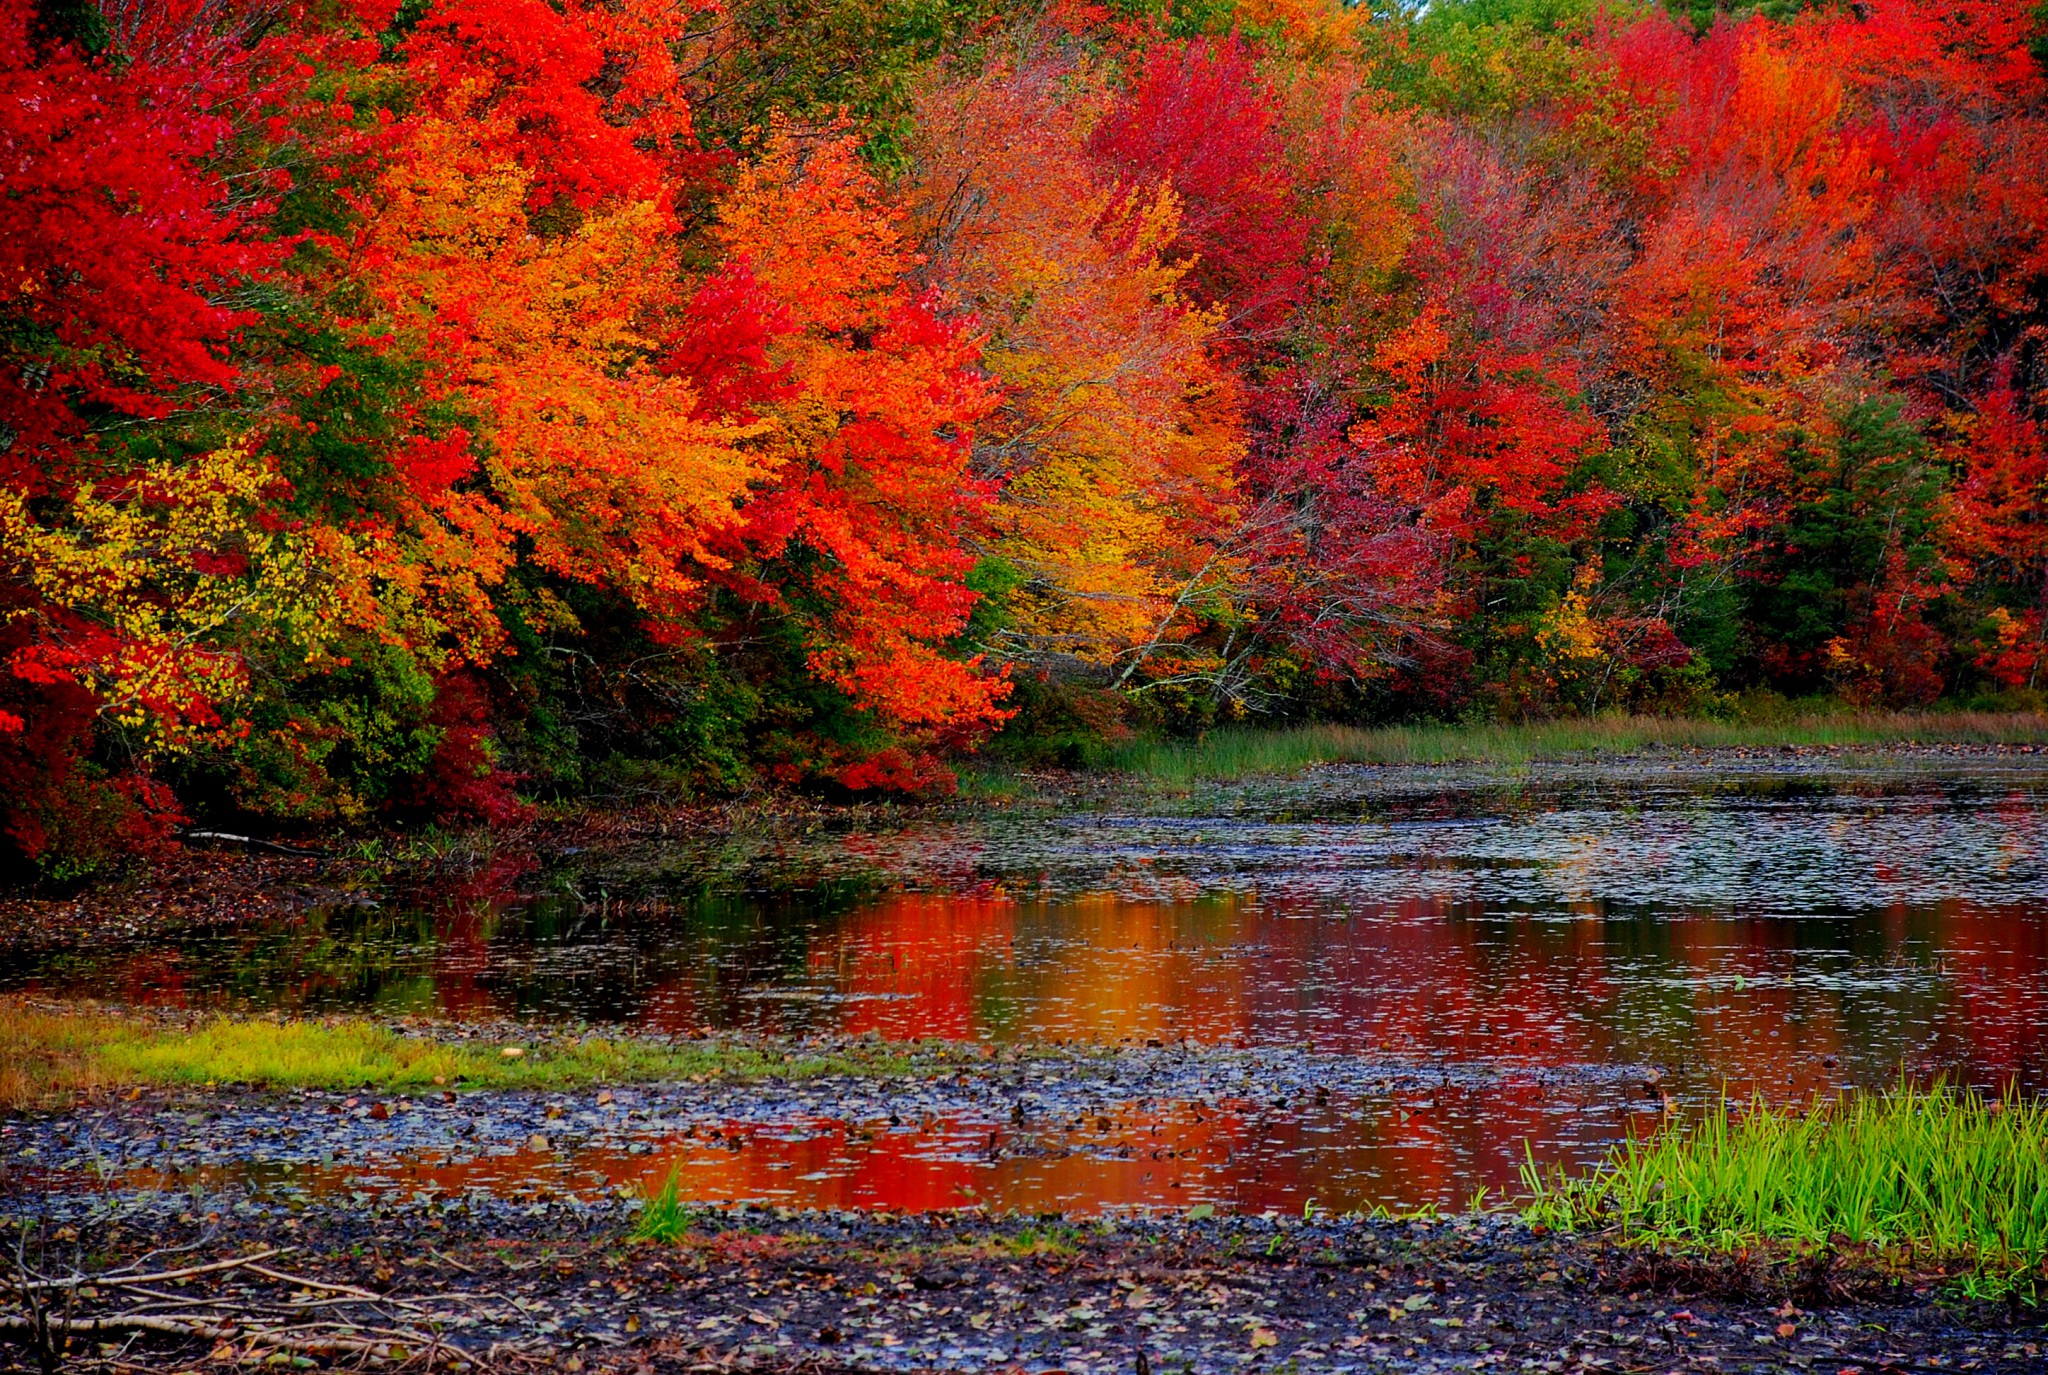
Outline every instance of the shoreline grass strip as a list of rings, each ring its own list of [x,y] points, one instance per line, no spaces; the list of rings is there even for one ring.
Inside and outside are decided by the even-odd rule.
[[[1923,1089],[1905,1083],[1888,1093],[1846,1094],[1799,1111],[1754,1103],[1738,1115],[1724,1099],[1694,1124],[1645,1139],[1632,1139],[1589,1174],[1575,1177],[1524,1167],[1525,1219],[1565,1230],[1614,1229],[1624,1236],[1660,1245],[1728,1251],[1768,1240],[1815,1248],[1842,1243],[1904,1253],[1915,1263],[1963,1267],[1960,1286],[1971,1297],[2037,1299],[2048,1278],[2048,1105],[2010,1093],[1994,1099],[1937,1082]]]
[[[1652,747],[1709,749],[1798,747],[1921,746],[1968,744],[2048,745],[2048,716],[2036,713],[1842,712],[1762,722],[1734,722],[1630,716],[1607,716],[1515,724],[1423,725],[1368,728],[1321,724],[1281,730],[1237,729],[1216,731],[1200,741],[1140,742],[1109,751],[1102,767],[1168,785],[1294,772],[1324,764],[1424,765],[1458,763],[1517,764],[1546,759],[1628,754]]]
[[[813,1052],[712,1041],[682,1044],[597,1036],[533,1041],[463,1040],[408,1034],[366,1019],[287,1020],[217,1017],[184,1028],[96,1009],[51,1010],[0,999],[0,1110],[32,1109],[80,1091],[147,1085],[156,1087],[230,1085],[280,1089],[549,1089],[709,1077],[732,1079],[795,1079],[837,1075],[898,1077],[915,1072],[919,1055],[943,1056],[944,1046],[881,1043]]]

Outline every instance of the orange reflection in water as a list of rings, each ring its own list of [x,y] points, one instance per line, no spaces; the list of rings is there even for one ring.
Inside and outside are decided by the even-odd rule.
[[[868,904],[809,940],[806,974],[816,1002],[738,1008],[690,998],[707,1020],[769,1029],[993,1040],[1303,1045],[1325,1052],[1418,1054],[1535,1067],[1660,1063],[1780,1088],[1829,1088],[1841,1081],[1829,1059],[1873,1069],[1958,1068],[1980,1080],[2039,1074],[2048,1050],[2048,924],[2032,911],[1981,910],[1962,904],[1890,911],[1858,921],[1755,920],[1725,913],[1645,918],[1471,915],[1446,902],[1364,906],[1347,914],[1285,908],[1238,896],[1195,903],[1137,903],[1106,896],[1057,904],[905,893]]]
[[[741,1122],[648,1140],[637,1153],[615,1139],[588,1149],[529,1149],[459,1160],[436,1151],[385,1164],[285,1167],[258,1162],[175,1172],[139,1168],[121,1179],[127,1187],[293,1187],[316,1195],[356,1189],[460,1195],[476,1189],[501,1196],[658,1190],[673,1172],[681,1197],[691,1202],[914,1212],[974,1207],[1031,1214],[1186,1208],[1203,1202],[1231,1212],[1300,1211],[1308,1204],[1338,1212],[1385,1206],[1463,1205],[1482,1184],[1498,1194],[1516,1185],[1521,1135],[1555,1136],[1558,1126],[1534,1085],[1507,1083],[1486,1094],[1496,1128],[1522,1131],[1512,1139],[1472,1130],[1481,1106],[1469,1093],[1407,1094],[1400,1100],[1363,1104],[1343,1098],[1288,1111],[1244,1101],[1125,1104],[1025,1128],[944,1116],[897,1124],[811,1119],[765,1127]],[[1612,1103],[1576,1113],[1577,1140],[1546,1150],[1548,1158],[1590,1161],[1619,1129]]]
[[[466,892],[421,921],[424,961],[379,984],[350,964],[284,963],[253,932],[210,956],[277,1005],[394,1007],[394,989],[449,1017],[501,1017],[528,1011],[547,978],[571,979],[570,993],[637,1026],[989,1041],[1285,1047],[1390,1066],[1389,1097],[1317,1108],[1175,1100],[1201,1091],[1182,1080],[1162,1103],[1118,1109],[1114,1129],[952,1118],[888,1126],[828,1121],[722,1129],[720,1140],[655,1138],[651,1155],[615,1149],[456,1161],[431,1156],[384,1168],[394,1186],[515,1191],[538,1181],[578,1189],[659,1183],[674,1163],[691,1198],[916,1210],[977,1204],[1030,1211],[1213,1204],[1234,1209],[1462,1204],[1477,1187],[1513,1190],[1526,1141],[1544,1163],[1589,1161],[1628,1131],[1653,1129],[1662,1104],[1620,1067],[1663,1065],[1665,1088],[1694,1104],[1723,1086],[1791,1100],[1851,1083],[1882,1086],[1903,1068],[2040,1088],[2048,1070],[2048,922],[2034,906],[1901,905],[1852,917],[1758,918],[1727,912],[1614,913],[1591,904],[1516,914],[1448,902],[1285,904],[1242,893],[1186,902],[1102,896],[1053,903],[977,893],[889,894],[831,916],[768,909],[715,931],[648,922],[540,939],[509,906]],[[157,949],[102,967],[98,987],[138,1002],[201,1003],[204,968]],[[1428,1087],[1438,1064],[1480,1065],[1492,1074]],[[362,1180],[361,1168],[292,1174],[323,1189]],[[584,939],[610,964],[584,960]]]
[[[1852,918],[1751,918],[1732,913],[1495,912],[1450,902],[1356,903],[1344,910],[1233,894],[1194,902],[1141,902],[1106,895],[1054,903],[987,895],[892,894],[828,918],[769,911],[740,933],[648,923],[541,941],[489,896],[465,891],[421,921],[421,962],[384,973],[352,964],[347,940],[309,932],[299,944],[250,932],[191,955],[159,947],[97,965],[84,988],[55,979],[21,985],[36,992],[88,991],[141,1004],[198,1005],[228,1001],[290,1008],[412,1010],[467,1020],[565,1012],[671,1032],[716,1027],[766,1032],[1028,1042],[1259,1044],[1560,1069],[1653,1063],[1786,1091],[1885,1081],[1900,1069],[1957,1071],[1975,1082],[2040,1081],[2048,1067],[2048,915],[2031,906],[1901,905]]]

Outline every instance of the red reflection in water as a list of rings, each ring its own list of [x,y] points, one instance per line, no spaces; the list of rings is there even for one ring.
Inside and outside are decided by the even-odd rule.
[[[357,1189],[457,1195],[476,1189],[500,1195],[659,1189],[673,1171],[680,1195],[690,1202],[918,1212],[966,1207],[1085,1215],[1107,1210],[1180,1209],[1204,1202],[1233,1212],[1300,1211],[1308,1204],[1339,1212],[1387,1206],[1463,1205],[1482,1184],[1498,1194],[1515,1188],[1521,1157],[1505,1143],[1473,1155],[1463,1129],[1485,1107],[1533,1132],[1556,1136],[1559,1122],[1529,1084],[1508,1084],[1492,1092],[1484,1105],[1467,1094],[1411,1095],[1399,1103],[1363,1106],[1340,1099],[1303,1112],[1281,1113],[1244,1101],[1126,1105],[1064,1123],[1021,1129],[951,1116],[891,1125],[814,1118],[772,1126],[738,1123],[648,1141],[652,1153],[632,1153],[617,1145],[565,1152],[526,1150],[459,1161],[434,1152],[385,1165],[321,1166],[290,1170],[262,1162],[173,1173],[149,1169],[129,1172],[120,1182],[131,1187],[293,1186],[316,1194]],[[1550,1157],[1582,1164],[1597,1157],[1620,1128],[1615,1104],[1580,1106]]]
[[[1866,1071],[1955,1067],[1982,1081],[2038,1074],[2048,1059],[2048,926],[2034,912],[1949,907],[1887,911],[1880,920],[1833,924],[1714,915],[1639,920],[1471,917],[1442,902],[1366,907],[1343,917],[1234,899],[1188,904],[1138,903],[1107,897],[1054,905],[910,893],[872,903],[810,939],[805,994],[781,1001],[717,1001],[694,970],[673,971],[649,998],[664,1009],[688,1005],[698,1020],[770,1031],[808,1031],[1022,1041],[1179,1041],[1309,1045],[1322,1052],[1419,1054],[1529,1066],[1672,1063],[1781,1088],[1830,1088],[1842,1079],[1826,1062],[1857,1058]]]
[[[657,1182],[676,1159],[689,1196],[901,1209],[986,1205],[1027,1210],[1213,1203],[1245,1209],[1463,1203],[1475,1188],[1513,1189],[1526,1140],[1544,1161],[1587,1161],[1635,1124],[1654,1128],[1661,1102],[1610,1067],[1657,1064],[1676,1071],[1664,1085],[1694,1104],[1723,1085],[1787,1100],[1909,1071],[2039,1088],[2048,1072],[2048,923],[2036,907],[1901,906],[1851,919],[1753,918],[1724,913],[1500,915],[1447,902],[1355,903],[1347,912],[1235,896],[1203,901],[1024,901],[983,893],[889,895],[829,919],[771,914],[727,933],[648,925],[591,938],[613,963],[588,981],[619,1015],[644,1026],[963,1040],[1288,1046],[1426,1066],[1439,1060],[1483,1064],[1503,1073],[1498,1088],[1449,1087],[1332,1113],[1171,1103],[1117,1123],[1126,1138],[951,1119],[909,1133],[842,1123],[804,1123],[802,1133],[739,1130],[743,1148],[667,1139],[652,1156],[598,1153],[393,1167],[418,1186],[519,1188],[532,1172],[566,1186]],[[416,992],[447,1016],[511,1016],[552,968],[573,965],[575,942],[507,938],[515,922],[485,884],[438,907]],[[159,950],[101,969],[96,987],[139,1003],[193,1004],[200,966]],[[281,1006],[313,1006],[312,993],[344,979],[312,959],[270,974],[255,935],[207,955]],[[351,994],[376,1007],[392,985],[364,984]]]
[[[1552,1068],[1657,1063],[1784,1089],[1835,1086],[1830,1058],[1851,1066],[1861,1082],[1883,1081],[1899,1070],[1958,1069],[1974,1082],[2039,1081],[2048,1067],[2048,922],[2035,907],[1901,906],[1853,919],[1750,918],[1727,914],[1501,916],[1441,901],[1356,905],[1346,912],[1232,896],[1200,902],[1140,902],[1106,896],[1053,904],[990,895],[893,894],[826,921],[772,913],[738,935],[648,924],[538,944],[493,894],[502,875],[448,894],[417,936],[429,946],[417,968],[358,970],[347,943],[310,928],[300,941],[253,932],[188,956],[165,948],[118,958],[83,975],[29,983],[38,992],[88,991],[140,1004],[197,1005],[225,999],[286,1007],[416,1009],[462,1019],[509,1017],[534,1007],[678,1032],[709,1026],[768,1032],[989,1040],[1304,1045],[1326,1052],[1426,1056]]]
[[[491,945],[506,910],[517,905],[519,881],[537,869],[537,860],[530,854],[510,853],[495,855],[476,870],[456,877],[446,888],[437,890],[432,908],[434,953],[433,986],[436,1013],[458,1020],[482,1020],[505,1016],[508,1012],[489,980]]]

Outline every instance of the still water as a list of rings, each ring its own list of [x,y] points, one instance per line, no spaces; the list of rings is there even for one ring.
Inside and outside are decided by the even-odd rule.
[[[677,1164],[692,1196],[834,1206],[1067,1208],[1212,1205],[1227,1209],[1463,1204],[1476,1189],[1513,1190],[1522,1159],[1578,1164],[1720,1091],[1788,1100],[1913,1073],[2039,1092],[2048,1072],[2048,764],[2012,761],[1854,770],[1818,763],[1555,766],[1518,777],[1476,771],[1340,769],[1136,806],[1126,799],[1056,813],[989,806],[891,824],[670,839],[625,862],[548,872],[515,858],[467,880],[273,927],[5,968],[7,986],[146,1002],[619,1024],[653,1030],[945,1038],[1013,1049],[1048,1043],[1131,1047],[1152,1069],[1125,1085],[920,1089],[897,1106],[859,1094],[765,1103],[711,1097],[593,1127],[587,1149],[530,1151],[512,1126],[504,1150],[399,1148],[371,1168],[309,1161],[298,1184],[469,1189],[656,1181]]]

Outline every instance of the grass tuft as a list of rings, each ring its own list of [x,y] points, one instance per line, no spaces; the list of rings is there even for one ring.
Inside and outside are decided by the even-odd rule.
[[[659,1244],[673,1245],[683,1241],[694,1227],[697,1217],[695,1208],[680,1198],[680,1166],[671,1170],[661,1189],[646,1199],[632,1231],[633,1239]]]
[[[1584,755],[1630,754],[1649,748],[1747,748],[1973,744],[2048,744],[2048,717],[2037,713],[1952,712],[1946,713],[1843,712],[1814,714],[1773,721],[1730,722],[1617,715],[1516,724],[1426,725],[1375,728],[1321,725],[1282,730],[1225,730],[1196,741],[1137,742],[1111,752],[1105,766],[1167,785],[1291,772],[1331,763],[1414,765],[1466,762],[1511,764]]]
[[[1774,1110],[1758,1101],[1737,1116],[1725,1101],[1690,1128],[1629,1142],[1587,1176],[1544,1175],[1527,1163],[1528,1220],[1568,1230],[1607,1228],[1656,1244],[1736,1250],[1769,1240],[1807,1246],[1847,1244],[1900,1253],[1912,1263],[1963,1269],[1960,1285],[1969,1296],[2037,1299],[2048,1272],[2048,1104],[2008,1095],[1995,1100],[1937,1083],[1926,1090],[1903,1085],[1889,1094],[1858,1094],[1816,1101],[1808,1112]]]
[[[53,1013],[0,1000],[0,1111],[39,1105],[65,1093],[100,1088],[113,1082],[113,1077],[98,1063],[97,1052],[110,1036],[115,1019],[92,1012]]]

